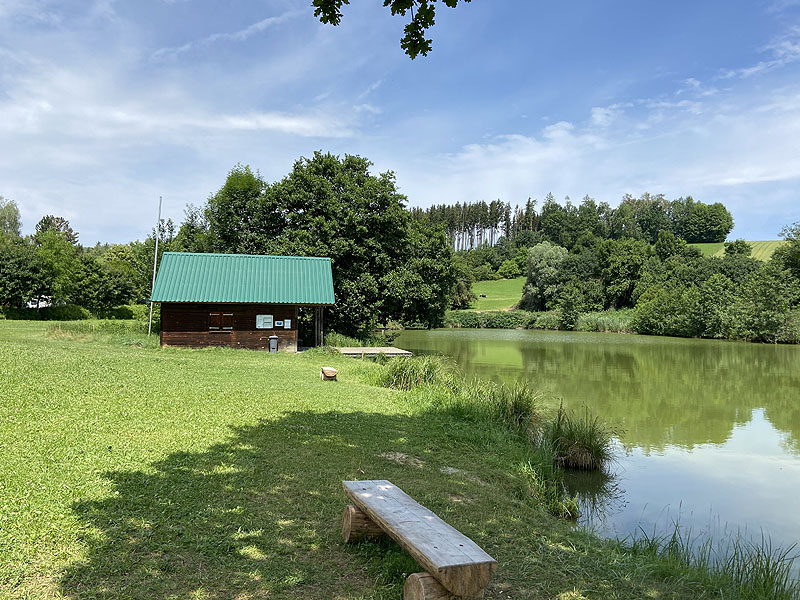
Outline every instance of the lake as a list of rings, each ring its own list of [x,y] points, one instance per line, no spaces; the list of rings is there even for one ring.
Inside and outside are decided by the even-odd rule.
[[[642,530],[649,534],[671,532],[675,522],[697,534],[712,533],[717,539],[736,532],[757,539],[766,534],[774,545],[788,546],[800,541],[800,347],[615,334],[517,330],[446,329],[429,331],[405,331],[394,344],[415,353],[436,353],[453,357],[467,375],[509,384],[522,379],[545,394],[545,406],[554,411],[562,399],[566,408],[581,410],[585,407],[619,429],[618,459],[610,468],[610,477],[592,473],[569,477],[569,487],[580,496],[582,515],[579,522],[602,536],[625,538]]]

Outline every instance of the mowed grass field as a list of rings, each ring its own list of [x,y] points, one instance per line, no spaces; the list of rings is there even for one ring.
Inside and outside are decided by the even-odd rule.
[[[782,240],[774,240],[772,241],[748,241],[752,249],[751,257],[767,262],[778,247],[786,243]],[[704,256],[711,257],[720,257],[724,256],[724,243],[697,243],[699,244],[689,244],[700,249]]]
[[[504,279],[492,281],[479,281],[474,283],[472,287],[473,291],[478,297],[476,301],[472,304],[471,308],[478,310],[498,310],[511,309],[521,300],[523,287],[525,283],[525,276],[512,279]],[[485,298],[480,297],[481,294],[486,294]]]
[[[0,598],[183,599],[400,599],[405,575],[420,569],[396,544],[386,541],[345,546],[340,540],[340,518],[346,502],[340,486],[343,479],[389,479],[480,544],[499,561],[499,572],[485,595],[487,599],[716,598],[715,585],[700,585],[677,564],[650,562],[613,542],[601,541],[547,515],[530,495],[529,444],[503,427],[464,421],[425,404],[424,394],[396,391],[369,385],[381,365],[314,351],[295,355],[232,350],[158,349],[155,337],[48,334],[44,323],[0,321]],[[339,368],[339,382],[321,382],[318,371],[323,364]]]

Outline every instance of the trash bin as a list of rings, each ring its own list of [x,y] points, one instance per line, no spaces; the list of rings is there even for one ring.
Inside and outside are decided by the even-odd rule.
[[[274,335],[270,336],[269,337],[269,352],[272,353],[276,353],[278,350],[278,336]]]

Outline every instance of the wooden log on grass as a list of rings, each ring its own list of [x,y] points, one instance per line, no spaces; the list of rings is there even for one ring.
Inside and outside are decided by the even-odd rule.
[[[386,533],[364,513],[353,505],[347,505],[344,510],[342,522],[342,536],[345,543],[350,543],[369,538],[380,537]]]
[[[426,572],[410,574],[405,582],[403,600],[450,600],[452,596],[433,576]]]

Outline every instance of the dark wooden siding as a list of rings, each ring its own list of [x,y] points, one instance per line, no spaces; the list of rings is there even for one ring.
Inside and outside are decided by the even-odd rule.
[[[215,346],[269,350],[268,338],[272,335],[278,335],[279,350],[290,351],[297,351],[297,307],[292,305],[233,304],[180,303],[161,303],[161,344],[168,346],[204,347]],[[262,314],[272,314],[275,322],[291,318],[291,329],[278,328],[274,329],[256,329],[256,316]],[[210,330],[212,313],[223,315],[232,314],[232,330]],[[219,326],[223,325],[223,320],[218,318],[212,325]]]

